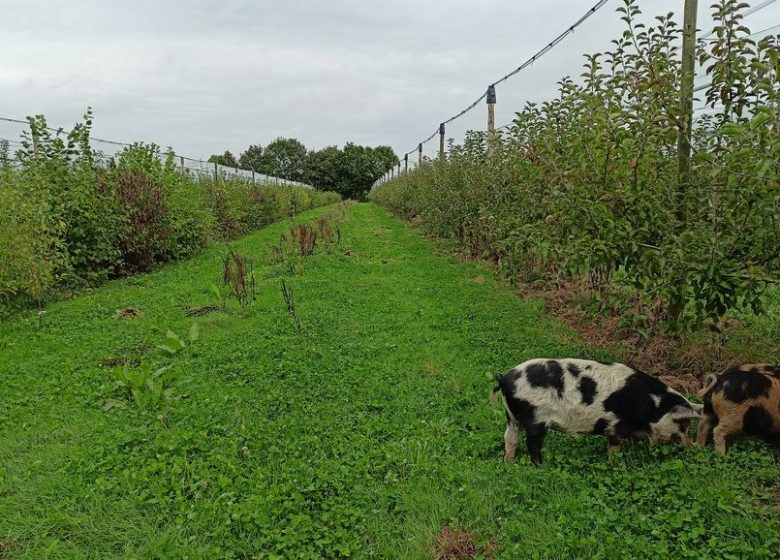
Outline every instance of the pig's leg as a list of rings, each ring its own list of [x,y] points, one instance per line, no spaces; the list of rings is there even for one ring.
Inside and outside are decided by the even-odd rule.
[[[508,462],[514,461],[519,438],[520,427],[516,422],[509,420],[504,436],[505,442],[505,461]]]
[[[547,430],[547,427],[543,424],[534,424],[526,427],[526,442],[529,456],[532,463],[536,466],[540,466],[542,462],[542,456],[541,451]]]
[[[622,448],[623,444],[625,443],[625,439],[615,436],[608,436],[608,453],[610,457],[613,457],[615,453],[619,452]]]
[[[725,455],[726,451],[726,441],[728,437],[739,432],[742,428],[728,424],[721,423],[713,429],[713,437],[716,449],[720,454]]]
[[[712,416],[706,414],[700,421],[698,425],[697,432],[697,438],[696,442],[698,446],[705,446],[707,443],[712,433],[713,429],[714,422]]]

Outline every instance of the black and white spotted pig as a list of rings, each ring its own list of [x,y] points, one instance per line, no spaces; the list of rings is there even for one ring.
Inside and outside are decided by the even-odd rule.
[[[538,466],[542,461],[541,448],[548,429],[578,434],[601,434],[608,437],[610,451],[618,450],[626,439],[648,439],[655,442],[667,442],[691,445],[691,439],[688,433],[692,419],[699,416],[685,397],[650,375],[624,365],[572,359],[537,359],[523,363],[505,374],[497,376],[498,386],[495,391],[501,391],[509,422],[505,434],[505,461],[514,460],[520,432],[525,429],[528,453],[532,462]]]
[[[700,394],[704,400],[704,416],[698,427],[697,440],[698,445],[705,445],[712,433],[717,451],[725,455],[727,439],[742,433],[760,437],[776,446],[780,446],[780,367],[768,364],[749,364],[730,368],[715,378]]]

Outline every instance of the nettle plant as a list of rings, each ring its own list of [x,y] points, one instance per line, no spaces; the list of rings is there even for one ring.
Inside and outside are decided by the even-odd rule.
[[[339,226],[340,214],[336,213],[319,218],[310,223],[293,224],[287,232],[281,234],[278,243],[269,245],[273,260],[279,269],[279,273],[303,274],[305,267],[305,260],[321,251],[333,252],[341,245],[341,231]]]
[[[518,113],[510,130],[500,134],[494,157],[487,158],[485,133],[469,133],[461,145],[451,145],[446,160],[429,163],[372,193],[372,198],[408,218],[417,217],[431,234],[457,239],[473,255],[491,259],[512,278],[553,282],[584,278],[595,293],[613,290],[616,285],[633,289],[639,306],[653,315],[652,322],[674,330],[705,326],[718,330],[725,314],[734,308],[761,312],[762,293],[780,274],[780,231],[777,227],[779,198],[780,146],[778,111],[778,37],[753,40],[741,17],[746,5],[732,0],[720,0],[712,9],[718,24],[713,35],[699,43],[699,61],[712,81],[702,100],[711,110],[695,120],[692,178],[682,185],[677,168],[677,140],[683,117],[679,106],[681,29],[668,13],[645,25],[636,0],[625,0],[618,10],[627,26],[622,36],[613,41],[610,51],[587,56],[580,79],[562,78],[556,99],[527,105]]]
[[[256,299],[256,283],[254,265],[253,261],[247,257],[239,254],[230,248],[228,254],[223,256],[222,260],[223,264],[223,285],[227,290],[227,294],[234,296],[243,309],[252,305]],[[223,298],[223,309],[225,307]]]

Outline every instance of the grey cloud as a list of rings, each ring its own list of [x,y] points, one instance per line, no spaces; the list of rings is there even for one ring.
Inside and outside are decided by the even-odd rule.
[[[95,135],[112,139],[153,141],[199,158],[228,149],[238,153],[249,144],[269,142],[277,136],[296,136],[311,148],[352,141],[374,145],[390,144],[401,154],[436,129],[437,124],[476,99],[488,83],[512,69],[584,13],[596,0],[425,0],[390,0],[382,3],[353,0],[221,1],[95,1],[66,2],[0,0],[0,46],[5,58],[0,73],[0,116],[17,117],[44,112],[53,124],[70,126],[90,104],[96,111]],[[536,66],[499,87],[498,121],[504,123],[529,100],[540,100],[554,94],[559,77],[580,74],[583,53],[605,50],[622,29],[614,0]],[[484,125],[484,107],[479,107],[447,130],[454,137]],[[640,3],[648,16],[682,9],[683,0],[646,0]],[[765,21],[780,21],[780,6],[773,6],[747,25],[760,29]],[[0,137],[17,136],[20,129],[2,125]],[[707,3],[702,3],[702,27],[707,26]]]

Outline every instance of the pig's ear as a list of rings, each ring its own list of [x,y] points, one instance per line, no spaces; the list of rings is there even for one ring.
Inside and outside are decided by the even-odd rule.
[[[686,419],[701,418],[701,414],[695,410],[691,408],[685,407],[680,405],[676,405],[669,413],[672,419]]]

